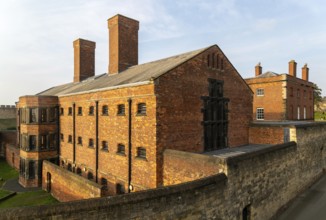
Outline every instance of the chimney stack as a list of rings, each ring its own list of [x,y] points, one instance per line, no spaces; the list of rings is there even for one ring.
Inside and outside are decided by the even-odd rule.
[[[74,52],[74,82],[79,82],[95,75],[95,51],[96,43],[94,42],[82,39],[78,39],[73,42]]]
[[[129,67],[134,65],[138,65],[138,38],[139,22],[135,20],[118,14],[112,18],[108,19],[109,37],[109,68],[108,72],[111,76],[111,74],[115,74],[121,72],[125,70]]]
[[[293,60],[292,59],[289,63],[289,75],[296,77],[296,73],[297,63]]]
[[[302,79],[306,81],[309,81],[309,69],[306,63],[303,68],[302,66]]]
[[[262,69],[260,61],[255,67],[255,75],[256,77],[262,74]]]

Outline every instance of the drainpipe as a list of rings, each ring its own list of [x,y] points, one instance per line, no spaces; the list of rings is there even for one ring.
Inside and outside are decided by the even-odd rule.
[[[128,151],[129,149],[128,156],[128,193],[130,193],[131,189],[131,184],[132,170],[132,166],[131,162],[132,158],[132,152],[131,133],[132,117],[131,112],[132,114],[131,108],[132,104],[132,100],[130,97],[128,100]]]
[[[57,129],[56,142],[58,144],[56,144],[58,156],[58,164],[56,164],[60,166],[59,156],[60,154],[60,108],[58,104],[55,108],[56,114],[57,116],[56,121],[57,119],[56,123],[57,127],[56,131]]]
[[[76,105],[74,102],[73,105],[73,138],[72,136],[73,140],[73,164],[75,164],[76,151],[76,147],[75,136],[76,138],[75,131],[76,126],[75,123],[76,125],[75,110]]]
[[[99,113],[98,106],[98,101],[96,101],[96,122],[95,124],[96,128],[95,126],[96,134],[96,158],[95,179],[97,184],[98,182],[98,161],[99,145],[99,140],[98,136],[99,132],[99,125],[98,121],[99,123],[98,117]]]

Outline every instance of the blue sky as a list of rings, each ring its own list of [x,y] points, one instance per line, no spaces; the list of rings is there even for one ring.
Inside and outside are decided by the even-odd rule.
[[[72,41],[78,38],[88,39],[96,42],[96,74],[107,72],[108,58],[108,38],[107,19],[119,13],[140,21],[139,40],[139,63],[142,63],[217,44],[244,78],[252,77],[254,73],[254,66],[260,61],[264,71],[273,71],[279,73],[284,73],[288,71],[288,62],[293,59],[298,63],[298,74],[301,78],[301,68],[306,62],[310,70],[310,81],[315,82],[323,91],[323,95],[326,95],[325,59],[326,47],[326,2],[322,0],[268,0],[264,1],[252,0],[130,0],[68,0],[45,1],[39,0],[8,0],[0,2],[0,104],[14,104],[21,95],[32,95],[55,85],[71,82],[73,78],[73,52]]]

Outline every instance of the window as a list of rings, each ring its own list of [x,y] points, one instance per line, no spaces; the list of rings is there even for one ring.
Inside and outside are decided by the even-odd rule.
[[[91,137],[91,139],[89,139],[89,147],[92,147],[93,149],[94,145],[94,141]]]
[[[56,114],[56,109],[57,108],[53,107],[49,109],[49,122],[55,122],[57,115],[56,116],[57,112]]]
[[[138,147],[137,150],[137,157],[141,158],[145,158],[146,160],[146,149],[142,147]]]
[[[308,98],[307,97],[306,90],[304,90],[303,93],[304,99]]]
[[[294,97],[293,96],[293,89],[294,88],[290,87],[290,96]]]
[[[306,117],[306,107],[304,105],[303,114],[303,118],[305,121]]]
[[[258,88],[256,91],[257,96],[264,96],[264,89],[262,88]]]
[[[82,173],[81,168],[78,167],[76,171],[77,175],[80,175],[81,177]]]
[[[94,106],[90,106],[89,109],[89,115],[94,115]]]
[[[72,143],[72,135],[68,135],[68,143]]]
[[[121,154],[125,154],[125,146],[122,144],[118,144],[117,153]]]
[[[60,139],[63,143],[64,139],[64,136],[61,132],[60,137]]]
[[[95,177],[93,177],[93,174],[94,173],[90,172],[87,174],[87,178],[90,180],[91,180]]]
[[[264,108],[257,108],[256,113],[256,119],[259,120],[264,120]]]
[[[79,136],[77,139],[77,144],[82,145],[82,137]]]
[[[125,115],[125,105],[123,104],[119,104],[118,107],[117,111],[117,115]]]
[[[102,115],[108,115],[108,106],[107,105],[103,105],[102,108]]]
[[[43,149],[47,148],[47,135],[41,135],[40,140],[40,148]]]
[[[108,186],[107,181],[107,179],[102,177],[101,180],[101,185],[105,188],[103,189],[107,190],[107,184]]]
[[[72,115],[72,107],[69,107],[68,110],[68,115]]]
[[[122,184],[118,183],[116,185],[116,193],[119,194],[124,194],[125,193],[124,186]]]
[[[242,219],[245,220],[250,220],[251,218],[251,205],[248,205],[243,209],[242,214]]]
[[[46,108],[42,108],[40,109],[41,113],[41,122],[46,122],[47,120],[47,109]]]
[[[298,88],[297,92],[297,96],[299,99],[300,95],[300,90]]]
[[[49,148],[55,148],[57,140],[56,141],[57,138],[57,134],[53,134],[53,132],[51,135],[51,132],[48,136],[48,142]]]
[[[64,115],[64,108],[60,108],[60,115]]]
[[[78,107],[78,112],[77,113],[78,115],[82,115],[82,107]]]
[[[30,123],[33,123],[37,122],[37,108],[31,108],[30,111]]]
[[[106,141],[102,141],[102,150],[104,150],[108,151],[108,142]]]
[[[72,171],[72,166],[69,162],[67,169],[70,171]]]
[[[146,115],[146,103],[139,103],[137,107],[137,115]]]
[[[35,177],[35,162],[33,161],[29,161],[28,165],[29,167],[28,166],[29,175],[29,179],[34,179]]]
[[[36,135],[30,135],[29,138],[29,148],[30,150],[34,150],[36,147]]]
[[[297,120],[300,120],[300,107],[298,105],[297,110]]]

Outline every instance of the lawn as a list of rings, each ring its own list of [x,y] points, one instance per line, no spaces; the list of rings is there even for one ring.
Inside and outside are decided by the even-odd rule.
[[[26,192],[22,193],[18,193],[14,196],[4,201],[0,202],[0,209],[3,208],[17,207],[26,206],[45,205],[60,203],[48,193],[44,191],[40,190],[41,191]]]
[[[0,189],[0,198],[2,198],[12,193],[12,192],[7,191],[3,190]]]
[[[18,177],[18,171],[17,171],[13,168],[8,165],[4,159],[0,159],[0,189],[6,180],[14,178]]]

